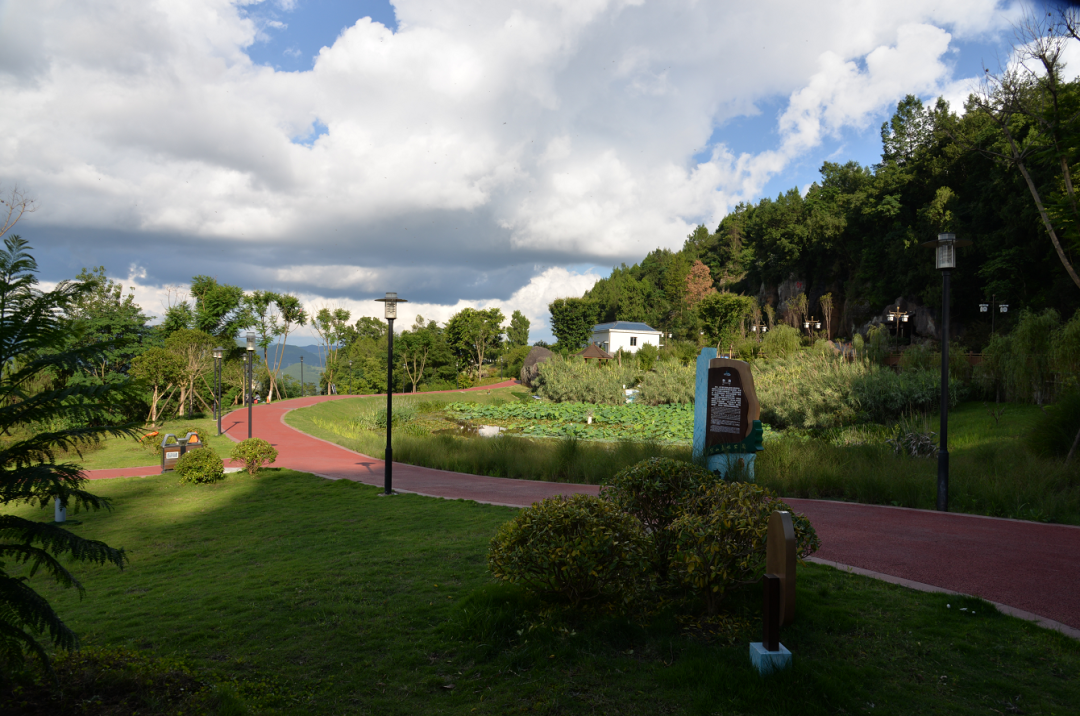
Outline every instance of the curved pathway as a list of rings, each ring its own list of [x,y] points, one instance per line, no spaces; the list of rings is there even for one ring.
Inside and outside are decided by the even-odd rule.
[[[817,500],[787,499],[792,506],[809,517],[820,535],[823,548],[811,559],[919,589],[976,595],[996,604],[1003,611],[1034,620],[1080,639],[1080,527],[1053,525],[951,513]],[[309,472],[331,479],[346,479],[382,487],[384,462],[300,432],[283,422],[288,411],[321,402],[357,396],[312,396],[253,407],[253,434],[271,442],[280,452],[275,466]],[[526,506],[546,497],[578,493],[599,494],[597,486],[506,479],[464,474],[395,463],[393,479],[395,491],[510,506]],[[222,428],[235,441],[247,436],[247,409],[241,409],[224,416]],[[155,467],[88,471],[90,479],[158,474]],[[486,390],[515,384],[511,382],[470,390]]]

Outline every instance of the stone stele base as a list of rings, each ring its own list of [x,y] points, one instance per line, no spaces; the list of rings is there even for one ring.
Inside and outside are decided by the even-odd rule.
[[[766,650],[761,642],[750,643],[750,659],[761,675],[767,675],[773,672],[782,670],[790,666],[792,662],[792,654],[783,644],[779,644],[779,651],[771,652]]]

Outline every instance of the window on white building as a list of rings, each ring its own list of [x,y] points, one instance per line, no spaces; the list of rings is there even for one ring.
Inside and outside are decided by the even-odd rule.
[[[636,336],[632,336],[631,338],[630,336],[630,346],[636,346],[637,344],[637,338]]]

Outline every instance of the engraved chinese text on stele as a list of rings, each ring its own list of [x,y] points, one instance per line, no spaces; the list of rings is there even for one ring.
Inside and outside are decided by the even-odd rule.
[[[743,440],[749,430],[749,403],[745,398],[741,376],[738,371],[730,367],[715,367],[708,370],[708,400],[706,446],[718,444],[735,443]]]

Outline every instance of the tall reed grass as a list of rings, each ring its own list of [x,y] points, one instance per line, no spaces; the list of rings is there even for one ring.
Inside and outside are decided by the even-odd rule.
[[[896,456],[889,447],[880,443],[840,446],[821,440],[803,440],[787,436],[770,442],[756,460],[757,481],[785,496],[840,500],[934,510],[936,499],[937,460]],[[998,442],[985,442],[950,452],[949,508],[953,511],[1019,519],[1080,524],[1080,471],[1057,460],[1050,460],[1031,455],[1016,439]]]

